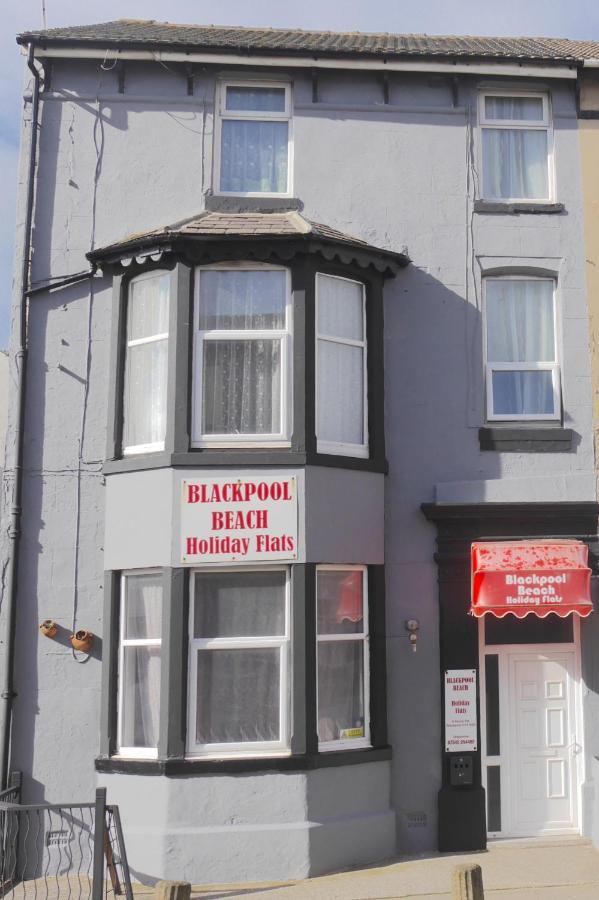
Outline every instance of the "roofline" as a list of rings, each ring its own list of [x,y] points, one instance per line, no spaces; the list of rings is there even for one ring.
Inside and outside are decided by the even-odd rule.
[[[433,54],[423,58],[422,54],[404,54],[400,57],[377,54],[342,52],[308,55],[305,51],[281,50],[260,50],[259,54],[250,48],[246,52],[205,48],[200,52],[182,48],[173,50],[173,45],[155,42],[129,44],[125,42],[93,41],[50,41],[32,38],[35,58],[107,59],[130,61],[151,61],[227,65],[238,67],[265,66],[285,68],[336,69],[351,69],[380,71],[431,72],[450,74],[496,75],[516,77],[576,79],[578,66],[583,64],[583,59],[529,58],[474,57]],[[17,43],[26,44],[26,34],[17,38]]]

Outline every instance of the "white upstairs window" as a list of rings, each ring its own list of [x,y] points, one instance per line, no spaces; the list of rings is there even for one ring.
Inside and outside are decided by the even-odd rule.
[[[215,188],[218,193],[241,195],[291,195],[291,181],[290,151],[291,145],[291,89],[290,84],[221,82],[218,92],[218,118],[216,151]]]
[[[365,287],[362,283],[344,278],[319,273],[316,278],[316,423],[318,452],[367,458],[369,454],[368,439],[367,392],[366,323]]]
[[[551,144],[549,102],[547,95],[537,94],[527,94],[517,95],[491,92],[480,95],[479,119],[482,133],[482,195],[484,199],[500,201],[549,201],[552,197]]]
[[[486,364],[487,415],[488,420],[557,420],[561,419],[560,376],[557,354],[555,298],[555,284],[552,279],[520,277],[485,278]]]
[[[291,334],[291,297],[289,271],[275,267],[243,264],[236,267],[201,268],[197,273],[194,325],[194,359],[193,446],[253,446],[267,443],[271,446],[289,446],[291,408],[290,396]]]
[[[131,281],[128,288],[126,350],[123,414],[123,451],[125,455],[162,450],[165,442],[168,353],[169,291],[170,273],[161,271],[140,275]]]

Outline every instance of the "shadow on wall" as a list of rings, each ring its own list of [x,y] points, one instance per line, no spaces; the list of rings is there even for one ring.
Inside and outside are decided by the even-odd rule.
[[[386,486],[386,570],[388,702],[389,741],[393,748],[391,783],[392,804],[397,814],[398,852],[421,853],[437,848],[437,793],[441,786],[441,689],[439,673],[439,625],[437,571],[434,561],[436,530],[422,515],[421,503],[435,501],[435,484],[446,479],[469,481],[501,477],[501,465],[498,453],[480,453],[477,429],[484,423],[483,338],[480,305],[471,294],[466,300],[462,262],[462,282],[452,289],[429,273],[412,265],[385,287],[385,343],[386,434],[389,471]],[[420,622],[417,653],[411,652],[404,621],[415,617]],[[463,600],[463,625],[476,639],[477,623],[469,614],[469,588],[465,584]],[[444,258],[448,250],[440,247],[436,267],[456,270],[455,260]],[[465,227],[460,259],[466,259],[466,231]],[[460,234],[453,239],[459,249]]]

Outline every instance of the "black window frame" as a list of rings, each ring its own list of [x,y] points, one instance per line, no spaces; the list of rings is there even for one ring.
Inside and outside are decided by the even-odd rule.
[[[370,690],[370,747],[319,751],[317,730],[317,692],[316,673],[317,651],[316,593],[317,563],[291,564],[291,646],[289,679],[291,708],[290,753],[280,756],[225,757],[218,759],[186,756],[190,584],[195,568],[163,568],[162,657],[158,751],[156,759],[119,757],[117,748],[120,620],[122,571],[106,572],[105,585],[100,752],[95,762],[97,771],[148,774],[179,774],[276,770],[292,771],[391,759],[387,733],[385,606],[385,574],[383,565],[367,565],[368,591]]]
[[[292,421],[290,446],[277,448],[267,446],[249,449],[233,447],[191,448],[194,276],[196,265],[251,260],[249,245],[239,244],[235,251],[213,253],[199,260],[169,253],[156,262],[133,261],[125,272],[116,271],[113,278],[112,325],[106,457],[104,468],[106,474],[171,466],[254,465],[320,465],[386,473],[384,422],[383,295],[384,274],[371,267],[361,268],[356,262],[344,263],[316,254],[269,255],[269,261],[289,269],[291,276],[293,328],[292,379]],[[316,393],[315,361],[316,347],[315,299],[317,274],[339,276],[360,282],[365,286],[369,457],[365,458],[318,452],[315,421]],[[125,456],[123,452],[123,399],[126,351],[127,307],[129,283],[138,275],[153,270],[171,271],[170,295],[166,434],[164,450]]]

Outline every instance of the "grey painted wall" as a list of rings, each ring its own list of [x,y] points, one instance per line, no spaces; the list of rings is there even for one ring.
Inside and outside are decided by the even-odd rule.
[[[375,75],[330,74],[320,76],[320,104],[311,104],[311,83],[305,73],[294,74],[294,193],[303,201],[305,215],[394,250],[407,244],[414,263],[385,287],[387,453],[391,470],[385,484],[385,551],[387,567],[388,685],[390,740],[394,748],[390,785],[402,851],[430,850],[436,843],[436,796],[440,781],[440,742],[437,599],[433,528],[420,514],[420,503],[432,500],[594,499],[590,384],[583,261],[582,208],[574,85],[521,83],[552,91],[557,196],[567,214],[510,216],[473,213],[476,80],[462,80],[455,108],[449,82],[441,77],[390,76],[390,105],[383,106],[381,85]],[[25,796],[30,799],[89,798],[96,783],[93,762],[98,746],[100,644],[84,666],[64,643],[37,638],[37,624],[53,617],[69,632],[73,622],[101,636],[104,518],[124,506],[117,486],[125,476],[111,476],[107,489],[101,471],[105,440],[111,292],[106,278],[52,295],[38,295],[31,307],[25,494],[18,627],[14,759],[26,773]],[[213,75],[198,75],[193,98],[186,97],[186,78],[147,64],[128,65],[125,94],[118,95],[116,71],[103,71],[96,62],[55,62],[51,95],[42,101],[33,278],[37,280],[86,268],[85,251],[133,232],[164,225],[200,212],[211,184]],[[483,259],[553,262],[559,274],[565,424],[578,434],[572,452],[558,454],[480,453],[476,429],[483,423],[483,391],[480,274]],[[352,556],[358,541],[380,561],[380,522],[368,544],[358,522],[369,493],[373,517],[380,508],[380,476],[362,476],[355,499],[344,496],[343,515],[353,519],[349,539]],[[323,490],[344,491],[353,474],[307,472],[306,503],[316,503]],[[118,790],[114,778],[104,780],[135,823],[130,790],[145,794],[141,778]],[[171,818],[183,799],[169,782],[151,780]],[[317,520],[306,541],[309,558],[320,559],[326,534]],[[414,617],[421,621],[418,653],[411,653],[403,620]],[[292,872],[304,872],[311,852],[289,842]],[[310,776],[313,786],[334,777],[338,788],[333,806],[346,792],[342,774],[326,771]],[[270,808],[282,782],[260,778]],[[156,480],[168,506],[168,472],[143,475]],[[156,552],[167,554],[168,533],[156,526]],[[290,806],[305,795],[305,784],[293,790],[285,781]],[[265,865],[243,877],[280,877]],[[115,560],[121,551],[111,530],[106,548]],[[329,536],[329,553],[343,549]],[[123,491],[136,490],[137,474]],[[327,864],[340,864],[333,849]],[[21,223],[24,179],[21,173]]]

